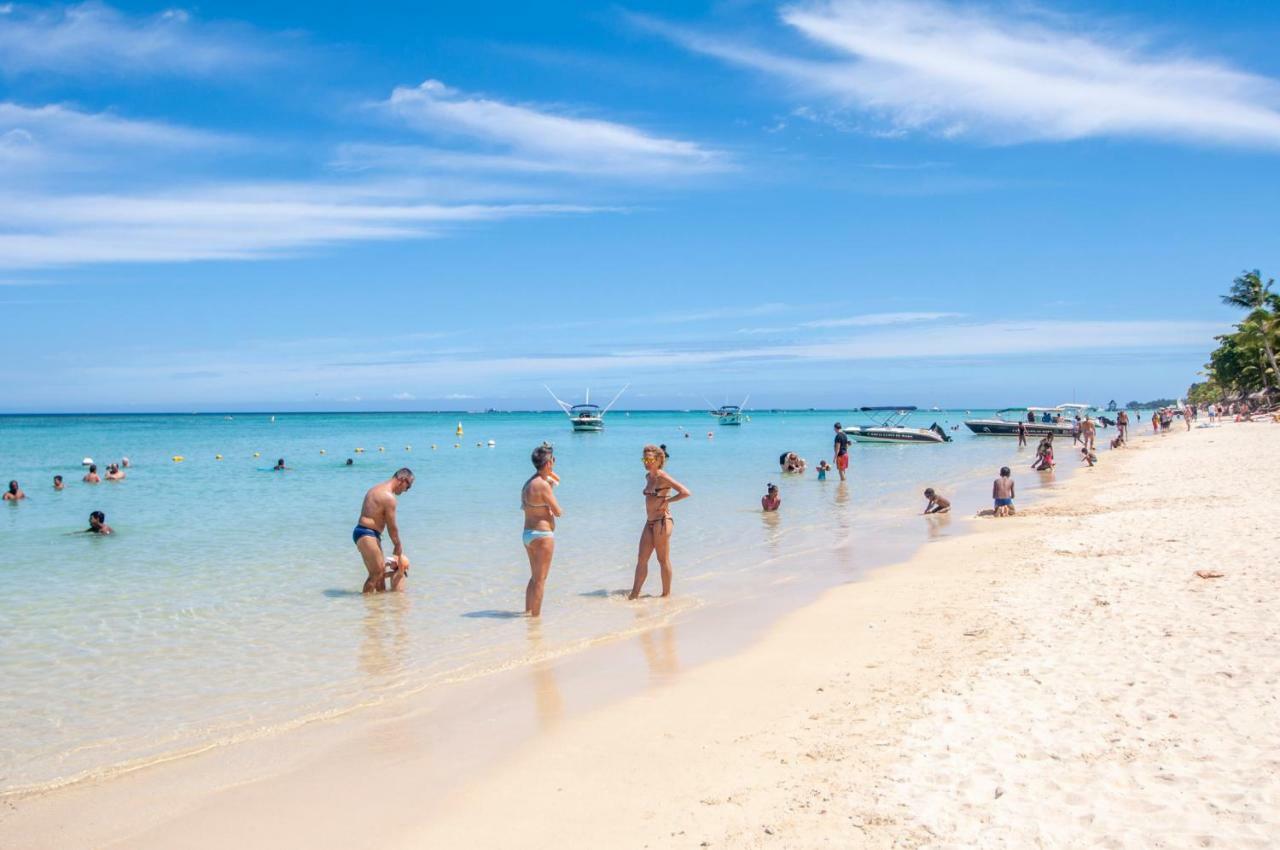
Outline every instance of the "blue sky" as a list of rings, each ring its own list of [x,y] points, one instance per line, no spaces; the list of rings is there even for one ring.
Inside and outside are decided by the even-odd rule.
[[[0,2],[0,305],[9,357],[0,379],[0,411],[251,409],[456,409],[547,407],[544,382],[565,396],[630,386],[629,407],[687,407],[751,396],[753,406],[996,405],[1176,395],[1184,389],[1234,315],[1215,298],[1243,268],[1280,269],[1275,206],[1280,184],[1280,5],[1264,2],[985,4],[895,0],[774,3],[367,3],[352,11],[314,3],[214,3],[188,8],[142,3],[51,5]]]

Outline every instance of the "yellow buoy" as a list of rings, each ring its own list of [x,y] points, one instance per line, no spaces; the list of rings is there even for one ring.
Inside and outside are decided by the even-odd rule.
[[[184,456],[178,455],[172,456],[172,461],[176,463],[180,463],[185,460]]]
[[[455,443],[454,446],[454,448],[460,448],[460,443]]]
[[[381,446],[379,446],[378,449],[379,452],[383,452],[385,451],[385,447]]]
[[[220,454],[216,454],[215,457],[215,461],[219,461],[223,460],[223,456]]]
[[[412,446],[407,444],[404,448],[405,451],[410,451],[412,450]]]
[[[254,452],[253,455],[254,458],[257,458],[261,456],[261,452]]]
[[[326,450],[322,449],[318,451],[320,455],[326,455]]]
[[[432,444],[431,447],[432,450],[437,450],[437,446],[436,444]]]
[[[456,435],[460,437],[463,436],[464,432],[463,427],[461,422],[459,421],[457,425],[456,431]]]
[[[364,448],[360,447],[358,447],[354,449],[355,453],[364,453]]]

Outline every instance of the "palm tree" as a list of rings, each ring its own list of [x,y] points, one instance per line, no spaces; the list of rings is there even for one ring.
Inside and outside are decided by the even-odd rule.
[[[1278,334],[1278,315],[1280,311],[1280,297],[1271,291],[1275,279],[1269,279],[1263,284],[1259,270],[1243,272],[1234,280],[1228,294],[1221,296],[1223,303],[1250,311],[1249,317],[1239,326],[1240,330],[1256,340],[1260,345],[1270,366],[1270,374],[1280,380],[1280,369],[1277,365],[1275,350],[1275,339]],[[1263,388],[1268,387],[1267,372],[1263,369]]]

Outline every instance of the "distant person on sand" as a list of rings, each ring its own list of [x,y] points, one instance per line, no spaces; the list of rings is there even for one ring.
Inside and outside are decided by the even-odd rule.
[[[1085,447],[1091,451],[1095,448],[1096,432],[1096,424],[1087,413],[1080,427],[1081,433],[1081,438]]]
[[[1001,517],[1012,515],[1014,511],[1015,486],[1009,467],[1002,467],[998,477],[993,483],[994,516]]]
[[[950,501],[940,495],[932,488],[927,488],[924,492],[924,496],[928,501],[925,509],[923,513],[927,515],[930,514],[949,513],[951,506]]]
[[[546,582],[554,555],[556,518],[563,514],[552,489],[559,480],[554,473],[555,458],[552,446],[546,442],[533,450],[531,458],[536,473],[526,481],[521,490],[521,507],[524,513],[522,541],[529,561],[531,576],[526,588],[525,613],[532,617],[540,617]]]
[[[82,480],[87,483],[94,484],[100,483],[101,479],[97,472],[97,468],[96,464],[91,464],[88,471]]]
[[[55,475],[53,479],[53,487],[55,491],[60,491],[64,489],[63,477],[60,475]]]
[[[777,486],[769,482],[766,493],[761,500],[762,509],[766,512],[773,512],[777,511],[781,504],[781,500]]]
[[[11,480],[8,485],[8,489],[3,495],[3,501],[8,501],[15,502],[26,498],[26,496],[19,486],[17,480]]]
[[[633,586],[628,598],[633,600],[638,598],[647,577],[650,557],[656,553],[660,566],[663,598],[670,595],[672,578],[669,550],[674,524],[669,507],[673,503],[690,497],[690,491],[664,471],[666,457],[659,446],[647,445],[642,450],[642,461],[647,471],[643,493],[647,519],[641,535]],[[674,495],[667,494],[674,490]]]
[[[835,464],[841,481],[845,481],[849,462],[849,437],[843,432],[841,423],[835,422],[834,427],[835,434],[833,446]]]
[[[113,533],[113,529],[105,523],[105,514],[101,511],[93,511],[89,517],[89,528],[85,529],[83,533],[87,533],[103,535],[109,535]]]
[[[394,564],[390,576],[390,591],[402,591],[409,567],[408,560],[404,556],[396,519],[397,497],[408,491],[414,483],[414,475],[409,468],[401,468],[388,480],[369,489],[364,496],[359,520],[352,533],[352,538],[364,562],[368,575],[362,593],[381,592],[387,590],[386,582],[388,567],[382,555],[381,536],[384,528],[392,540]]]
[[[1122,443],[1127,440],[1127,433],[1129,422],[1129,418],[1126,411],[1122,410],[1117,413],[1116,420],[1119,433],[1119,438]]]

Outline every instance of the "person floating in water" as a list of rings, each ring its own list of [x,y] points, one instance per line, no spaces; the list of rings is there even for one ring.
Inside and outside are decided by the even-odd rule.
[[[283,458],[279,458],[271,471],[287,471],[291,469],[285,465],[285,461]]]
[[[927,488],[924,492],[924,496],[928,501],[923,514],[930,514],[949,513],[951,506],[950,501],[940,495],[932,488]]]
[[[352,538],[368,572],[362,593],[382,592],[387,590],[388,567],[390,566],[390,591],[402,591],[409,567],[408,559],[404,554],[396,519],[397,497],[411,489],[415,476],[409,468],[401,468],[388,480],[369,489],[364,497],[358,522],[353,531]],[[381,539],[384,529],[389,533],[393,547],[394,564],[388,565],[382,554]]]
[[[670,504],[690,497],[690,491],[668,474],[664,469],[666,456],[658,445],[646,445],[642,451],[642,461],[647,471],[644,491],[647,520],[641,534],[633,587],[628,598],[633,600],[638,598],[647,577],[650,557],[656,553],[661,570],[662,596],[667,597],[671,593],[672,573],[669,550],[675,523],[670,512]]]
[[[91,512],[89,519],[89,528],[84,530],[82,533],[105,535],[113,534],[113,530],[105,521],[105,514],[100,510]]]
[[[772,483],[768,483],[766,493],[761,499],[761,503],[763,511],[768,512],[776,512],[782,504],[777,486]]]
[[[835,435],[833,443],[834,460],[841,481],[845,481],[849,462],[849,437],[844,433],[840,422],[835,422],[834,427]]]
[[[60,475],[55,475],[53,478],[53,487],[55,491],[60,491],[64,489],[63,477]]]
[[[7,491],[3,495],[3,501],[17,502],[26,498],[25,494],[21,489],[17,480],[10,480]]]
[[[90,464],[88,472],[85,475],[82,480],[87,483],[94,484],[100,483],[101,479],[98,473],[96,464]]]
[[[1001,467],[999,476],[993,483],[994,516],[1003,517],[1012,515],[1014,511],[1015,486],[1009,467]]]
[[[347,458],[344,465],[349,467],[354,465],[353,459],[351,458]]]
[[[526,587],[525,613],[532,617],[540,617],[546,582],[554,555],[556,518],[563,515],[552,488],[560,481],[554,472],[555,458],[551,444],[544,443],[533,450],[531,458],[536,473],[524,483],[521,492],[521,506],[524,513],[522,540],[530,564],[531,577]]]

